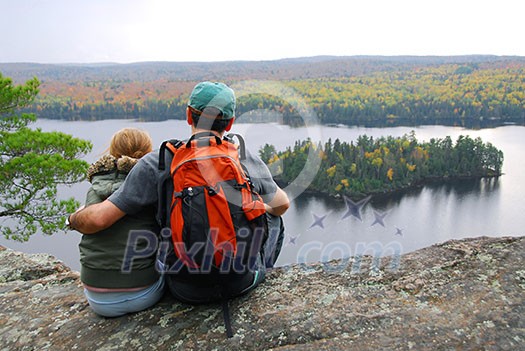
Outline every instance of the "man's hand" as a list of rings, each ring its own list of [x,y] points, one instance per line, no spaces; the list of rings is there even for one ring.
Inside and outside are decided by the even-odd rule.
[[[84,208],[81,208],[69,216],[70,227],[84,234],[92,234],[109,227],[127,214],[122,211],[109,200],[104,201]]]

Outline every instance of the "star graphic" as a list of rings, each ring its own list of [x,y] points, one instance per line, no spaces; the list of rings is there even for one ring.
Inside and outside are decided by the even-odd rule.
[[[294,247],[297,243],[296,242],[296,238],[297,240],[298,236],[291,236],[289,239],[289,240],[287,244],[288,245],[294,245]]]
[[[384,219],[388,213],[388,211],[383,213],[377,212],[379,211],[374,210],[373,212],[374,212],[375,219],[371,226],[374,226],[375,224],[379,224],[384,227],[385,227]]]
[[[394,235],[398,235],[403,236],[403,229],[401,229],[397,227],[395,227],[396,229],[396,233],[394,233]]]
[[[370,199],[371,197],[370,195],[356,202],[355,202],[345,195],[343,195],[344,200],[347,207],[347,211],[346,212],[341,219],[342,220],[350,216],[353,216],[362,221],[361,214],[361,210]]]
[[[328,214],[322,215],[324,216],[319,216],[314,213],[312,213],[312,215],[314,219],[314,221],[309,228],[309,229],[315,227],[315,226],[319,226],[320,228],[324,229],[324,225],[323,221],[324,221]]]

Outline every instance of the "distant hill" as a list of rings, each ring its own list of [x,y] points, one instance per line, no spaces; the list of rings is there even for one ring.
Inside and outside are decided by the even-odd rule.
[[[279,81],[296,92],[316,112],[320,123],[379,126],[391,125],[448,124],[478,127],[508,123],[525,124],[525,57],[511,56],[469,55],[465,56],[322,56],[293,58],[270,61],[176,62],[143,62],[126,64],[106,63],[78,64],[0,63],[0,72],[19,84],[35,76],[42,82],[39,97],[29,110],[42,118],[77,119],[139,118],[145,120],[162,120],[170,118],[183,118],[189,93],[196,83],[204,80],[221,81],[230,84],[251,80],[266,80]],[[292,104],[276,94],[240,94],[237,115],[267,108],[281,114],[285,123],[297,125],[302,123]]]
[[[184,81],[221,80],[234,81],[248,79],[290,80],[295,79],[330,78],[349,77],[369,74],[374,72],[397,71],[418,67],[424,67],[448,64],[489,64],[496,66],[503,63],[514,62],[525,63],[525,57],[506,56],[468,55],[466,56],[351,56],[347,57],[333,56],[321,56],[264,61],[187,62],[144,62],[125,64],[108,63],[88,64],[47,64],[25,63],[0,63],[0,71],[4,76],[8,76],[17,82],[22,82],[35,76],[44,82],[49,81],[58,81],[65,82],[110,80],[115,81],[143,81],[169,80]]]

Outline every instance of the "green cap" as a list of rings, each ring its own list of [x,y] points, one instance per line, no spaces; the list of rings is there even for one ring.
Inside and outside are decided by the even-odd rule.
[[[235,115],[236,101],[234,91],[225,84],[218,82],[201,82],[195,86],[190,96],[188,104],[191,107],[199,111],[203,111],[207,107],[214,107],[221,111],[224,119],[232,119]]]

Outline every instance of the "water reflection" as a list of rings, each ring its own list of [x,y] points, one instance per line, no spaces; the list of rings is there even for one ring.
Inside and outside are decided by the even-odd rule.
[[[499,212],[499,178],[484,179],[463,179],[446,182],[434,182],[425,186],[413,188],[387,195],[378,195],[371,198],[360,210],[359,215],[349,215],[351,212],[343,199],[308,193],[304,193],[293,201],[293,206],[285,216],[288,237],[279,264],[342,258],[358,253],[360,248],[373,246],[381,255],[389,255],[399,251],[408,252],[437,242],[459,237],[479,235],[499,222],[494,218]]]
[[[435,197],[455,195],[459,200],[467,196],[474,196],[480,198],[498,190],[499,186],[499,177],[495,177],[491,178],[465,179],[459,179],[436,183],[432,183],[426,186]]]

